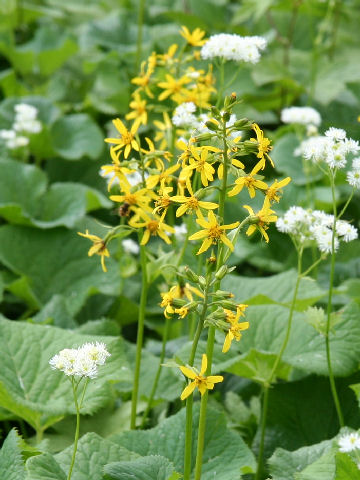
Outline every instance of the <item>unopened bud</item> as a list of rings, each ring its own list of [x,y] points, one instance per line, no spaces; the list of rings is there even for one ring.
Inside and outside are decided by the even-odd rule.
[[[194,140],[197,142],[207,141],[211,139],[214,136],[210,133],[203,133],[205,134],[201,134],[195,137]]]
[[[171,303],[173,307],[179,308],[183,306],[187,303],[186,300],[178,298],[174,298],[176,299],[173,299]]]
[[[237,305],[234,303],[233,302],[224,300],[224,301],[221,302],[222,307],[229,310],[236,312],[237,310]]]
[[[187,265],[184,270],[186,277],[191,281],[195,283],[199,283],[199,276],[194,273]]]
[[[227,111],[223,113],[222,117],[225,122],[228,122],[230,118],[230,113],[231,112]]]
[[[206,285],[206,280],[203,276],[199,276],[198,278],[198,282],[200,285],[200,287],[201,285],[204,289]]]
[[[218,308],[218,309],[210,315],[216,320],[221,320],[225,321],[226,319],[226,314],[223,310],[222,308]]]
[[[219,280],[222,280],[228,272],[228,267],[226,265],[222,265],[219,269],[215,274],[215,278]]]
[[[222,299],[225,298],[233,298],[234,296],[234,294],[230,292],[227,291],[217,290],[214,295],[214,298]]]
[[[214,106],[212,106],[211,109],[211,113],[216,117],[220,117],[220,112],[218,108]]]
[[[206,122],[205,123],[206,126],[209,130],[216,131],[219,129],[219,125],[214,121],[212,120],[210,120]]]
[[[240,119],[235,122],[234,123],[234,127],[239,128],[244,130],[249,129],[249,131],[252,127],[251,128],[252,123],[246,118],[241,118],[243,119]]]

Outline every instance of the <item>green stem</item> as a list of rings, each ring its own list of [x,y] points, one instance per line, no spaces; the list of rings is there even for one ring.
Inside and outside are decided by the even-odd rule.
[[[335,266],[335,237],[336,233],[337,211],[335,193],[335,171],[330,173],[331,188],[333,204],[333,214],[334,216],[332,237],[331,260],[330,275],[328,296],[326,329],[325,340],[327,362],[329,377],[331,391],[337,414],[340,426],[340,427],[344,427],[344,421],[339,399],[338,397],[335,380],[331,363],[330,340],[330,325],[332,309],[332,301]]]
[[[260,480],[263,469],[263,460],[264,448],[265,434],[267,419],[269,389],[286,348],[290,337],[292,322],[300,281],[303,276],[301,273],[302,265],[302,256],[303,250],[301,246],[298,250],[298,259],[297,278],[294,291],[287,324],[287,328],[283,342],[279,352],[276,358],[270,374],[263,386],[263,402],[261,426],[261,430],[259,447],[257,472],[256,473],[255,480]]]
[[[139,383],[141,360],[144,330],[145,312],[147,300],[148,287],[147,272],[146,250],[144,245],[140,245],[140,255],[142,275],[142,285],[139,311],[137,337],[136,354],[134,380],[134,384],[132,393],[130,429],[136,429],[136,420],[137,404],[139,387]],[[140,232],[139,234],[139,241],[140,239]]]
[[[221,103],[224,91],[224,78],[225,74],[224,69],[224,61],[222,58],[220,61],[220,83],[218,92],[218,96],[216,106],[218,109]]]
[[[194,480],[200,480],[201,478],[202,463],[204,444],[205,437],[206,417],[207,406],[208,394],[208,389],[202,396],[201,400],[200,411],[199,424],[198,435],[197,452],[195,470],[195,475]]]
[[[138,16],[138,20],[137,27],[138,27],[137,34],[137,39],[136,60],[136,71],[138,71],[140,66],[141,59],[142,53],[142,42],[143,26],[144,16],[145,4],[145,0],[139,0]]]
[[[185,440],[184,463],[184,475],[183,480],[190,480],[191,469],[192,439],[192,421],[193,417],[192,413],[193,401],[193,395],[190,395],[186,401],[186,421]],[[207,279],[205,287],[203,305],[201,315],[199,319],[188,363],[189,366],[193,366],[197,348],[203,327],[208,305],[210,282],[211,275],[208,272],[206,279]]]
[[[201,401],[198,434],[197,453],[195,471],[195,480],[200,480],[201,476],[202,462],[206,422],[206,416],[208,392],[206,392],[202,397]],[[223,175],[219,199],[219,216],[224,223],[225,202],[226,198],[228,164],[229,160],[228,155],[228,148],[226,138],[226,123],[223,119],[222,131],[223,135]],[[208,376],[211,374],[213,353],[215,340],[215,326],[209,326],[207,344],[207,359],[208,365],[206,375]],[[224,250],[221,243],[219,242],[218,247],[216,269],[218,270],[223,263],[223,258]],[[214,283],[214,291],[220,288],[221,281],[220,280]]]
[[[161,354],[160,355],[158,368],[156,374],[148,401],[148,403],[142,419],[141,427],[145,426],[148,415],[150,411],[153,399],[156,392],[158,383],[160,376],[163,362],[165,357],[166,347],[170,326],[171,317],[166,318],[165,326],[163,334]]]
[[[75,381],[73,377],[71,379],[74,400],[76,411],[76,426],[74,442],[74,447],[70,466],[67,478],[67,480],[70,480],[71,478],[72,473],[75,461],[79,437],[80,427],[80,410],[85,393],[86,388],[87,384],[87,380],[85,383],[83,391],[81,400],[80,407],[79,406],[77,396],[77,390],[78,384],[75,384]]]

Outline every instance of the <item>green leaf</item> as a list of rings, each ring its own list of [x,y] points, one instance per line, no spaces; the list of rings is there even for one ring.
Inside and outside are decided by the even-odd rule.
[[[253,348],[265,352],[277,353],[280,349],[285,335],[289,314],[289,310],[283,307],[271,305],[273,306],[254,306],[248,308],[246,318],[250,323],[250,328],[245,332],[239,344],[233,341],[233,345],[239,345],[242,351],[247,351]],[[303,320],[302,314],[295,312],[288,344],[283,357],[283,362],[290,364],[295,368],[303,370],[309,373],[315,373],[328,376],[328,371],[324,336],[319,335],[317,331]],[[358,321],[360,309],[357,304],[351,303],[342,310],[340,318],[335,328],[335,332],[330,334],[330,343],[333,373],[337,376],[343,376],[348,375],[356,371],[360,358],[360,326]]]
[[[246,354],[242,355],[234,365],[226,369],[227,372],[246,378],[250,379],[261,384],[266,384],[269,378],[278,355],[258,351],[254,349],[250,349]],[[277,370],[277,377],[287,379],[291,369],[289,365],[280,364]]]
[[[256,305],[276,303],[282,305],[286,305],[290,306],[294,292],[297,274],[293,269],[279,274],[262,278],[247,277],[234,275],[230,274],[225,277],[222,284],[222,289],[231,291],[240,302],[252,305]],[[314,280],[309,277],[305,277],[300,282],[296,304],[296,310],[303,310],[317,301],[324,296],[326,292],[320,288]]]
[[[0,317],[0,346],[2,353],[2,368],[0,374],[0,406],[7,409],[25,420],[38,430],[42,430],[60,419],[63,415],[74,413],[73,397],[70,380],[61,372],[52,370],[49,365],[50,358],[64,348],[70,348],[81,345],[90,341],[104,341],[107,345],[111,355],[106,364],[99,369],[99,375],[97,379],[89,382],[82,413],[89,414],[101,408],[108,400],[110,393],[109,381],[117,381],[121,378],[129,377],[129,370],[125,356],[123,343],[119,338],[82,335],[52,327],[10,321]]]
[[[64,471],[59,465],[54,458],[50,453],[44,453],[35,457],[31,457],[26,464],[27,475],[26,480],[66,480],[67,476]]]
[[[321,457],[331,449],[333,442],[332,440],[327,440],[314,445],[303,447],[292,452],[285,450],[281,448],[277,448],[274,453],[268,461],[270,468],[270,472],[273,480],[288,480],[294,477],[294,473],[301,471]]]
[[[153,455],[142,457],[133,461],[113,463],[105,466],[104,470],[105,474],[105,479],[110,480],[167,480],[171,479],[175,480],[180,478],[180,475],[174,476],[176,473],[172,464],[169,460],[161,456]]]
[[[37,226],[41,228],[51,228],[64,225],[70,228],[89,211],[105,207],[110,207],[111,203],[106,197],[96,190],[90,187],[76,183],[54,183],[47,189],[47,179],[44,173],[37,167],[30,165],[25,165],[15,161],[7,160],[1,160],[0,165],[2,172],[0,180],[0,215],[11,223]]]
[[[101,272],[100,257],[96,255],[90,258],[86,255],[91,243],[77,235],[76,231],[67,231],[63,229],[54,229],[43,231],[25,227],[7,225],[0,228],[0,260],[10,269],[18,274],[26,277],[28,284],[39,303],[45,305],[56,293],[64,296],[66,300],[66,306],[70,314],[75,314],[80,310],[89,295],[99,292],[109,295],[117,295],[120,290],[121,281],[115,261],[111,258],[107,259],[108,273]]]
[[[313,463],[306,467],[303,471],[299,473],[295,473],[294,479],[299,480],[333,480],[335,477],[335,460],[333,451],[326,453],[320,458]]]
[[[131,461],[137,458],[137,454],[126,449],[107,439],[105,439],[94,433],[88,433],[79,440],[75,463],[72,478],[74,480],[102,480],[103,476],[103,466],[109,463],[121,461]],[[73,445],[55,456],[56,460],[64,471],[68,472],[70,466],[73,449]]]
[[[266,456],[270,456],[276,448],[280,447],[289,450],[294,450],[304,446],[318,443],[324,440],[333,438],[339,432],[339,426],[336,411],[329,386],[329,379],[313,375],[302,380],[284,384],[277,384],[270,389],[269,394],[268,415],[266,433]],[[360,424],[360,415],[353,394],[348,386],[352,378],[337,380],[337,390],[344,417],[345,424],[353,428],[358,428]],[[255,444],[258,443],[260,431],[258,429]],[[317,478],[315,474],[312,479]]]
[[[104,138],[103,133],[91,117],[86,114],[73,114],[62,117],[52,125],[51,133],[54,150],[61,156],[69,160],[76,160],[86,156],[95,159],[101,154],[104,146]]]
[[[348,454],[339,452],[336,455],[336,471],[335,480],[360,480],[360,472],[358,467],[355,462]]]
[[[205,438],[205,446],[203,459],[202,480],[208,480],[214,478],[214,471],[219,480],[228,480],[234,476],[240,476],[240,472],[254,472],[256,467],[254,456],[244,442],[239,434],[226,428],[226,419],[224,414],[212,408],[208,408],[207,415]],[[176,471],[182,472],[183,468],[184,448],[185,408],[175,415],[168,418],[155,428],[145,431],[129,431],[113,436],[112,440],[122,446],[143,456],[152,455],[162,455],[173,463]],[[199,417],[199,408],[196,404],[193,415],[193,461],[196,457],[197,429]]]
[[[23,463],[21,444],[22,440],[15,429],[12,429],[7,436],[4,442],[0,451],[0,476],[1,480],[25,480],[25,474],[24,461]]]

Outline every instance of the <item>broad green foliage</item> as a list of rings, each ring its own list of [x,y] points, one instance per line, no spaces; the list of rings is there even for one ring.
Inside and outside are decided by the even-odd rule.
[[[225,415],[216,409],[209,409],[206,426],[205,443],[202,476],[204,480],[212,478],[215,471],[218,479],[225,480],[235,472],[240,473],[253,472],[255,463],[253,455],[240,436],[233,431],[226,428]],[[184,426],[185,412],[183,408],[179,413],[165,420],[159,426],[147,431],[128,431],[112,437],[112,441],[143,456],[154,455],[162,455],[172,462],[176,471],[181,472],[183,468],[184,443],[180,440],[184,438]],[[194,427],[193,447],[195,454],[197,433]],[[194,426],[198,424],[198,409],[195,409]]]
[[[106,275],[102,273],[99,259],[95,257],[88,259],[85,252],[89,246],[86,240],[79,237],[75,231],[67,231],[63,229],[52,229],[46,232],[25,227],[9,226],[0,227],[0,260],[13,271],[24,278],[23,282],[31,291],[34,298],[39,306],[43,305],[49,301],[54,294],[62,294],[66,299],[66,305],[70,313],[76,313],[83,305],[88,295],[100,292],[112,295],[116,295],[120,290],[121,282],[112,259],[107,262],[109,270]],[[26,255],[21,254],[26,250]]]
[[[237,299],[242,303],[247,303],[251,305],[272,304],[290,305],[296,280],[296,274],[293,270],[276,275],[263,278],[251,278],[239,276],[229,275],[224,279],[223,286],[233,292]],[[301,280],[296,306],[296,310],[303,310],[313,304],[324,296],[326,292],[321,289],[313,279],[306,277]]]
[[[0,180],[0,215],[10,223],[36,226],[40,228],[53,228],[57,226],[65,226],[70,228],[89,211],[104,207],[109,207],[110,203],[100,192],[84,185],[72,183],[54,183],[48,188],[46,175],[37,167],[13,161],[1,160],[0,165],[2,173]]]
[[[111,390],[109,381],[114,382],[129,376],[130,372],[125,356],[123,343],[118,338],[86,336],[51,327],[13,322],[2,318],[0,323],[3,358],[3,366],[0,376],[0,404],[32,425],[36,430],[41,431],[66,415],[74,412],[70,382],[65,379],[63,374],[51,370],[48,362],[53,355],[63,348],[76,347],[88,341],[101,340],[105,341],[111,353],[110,359],[102,369],[101,376],[89,385],[87,392],[87,400],[82,412],[89,414],[97,410],[107,403]]]
[[[105,479],[110,480],[130,480],[134,478],[141,480],[176,480],[181,478],[181,475],[176,473],[170,461],[163,457],[153,455],[155,456],[146,456],[130,462],[120,462],[107,465],[104,470],[105,472]]]
[[[3,480],[25,480],[25,471],[23,463],[22,451],[21,446],[22,440],[15,429],[12,429],[5,440],[2,447],[0,451],[0,478]]]

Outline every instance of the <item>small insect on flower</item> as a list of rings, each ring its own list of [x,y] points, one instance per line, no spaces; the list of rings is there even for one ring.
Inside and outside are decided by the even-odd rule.
[[[187,377],[193,381],[186,386],[181,395],[181,400],[184,400],[192,394],[196,387],[198,388],[201,395],[202,395],[208,390],[213,390],[215,383],[223,382],[223,376],[204,376],[207,369],[207,358],[206,354],[203,354],[202,357],[201,369],[199,373],[194,369],[189,367],[183,366],[179,367],[182,373]]]

